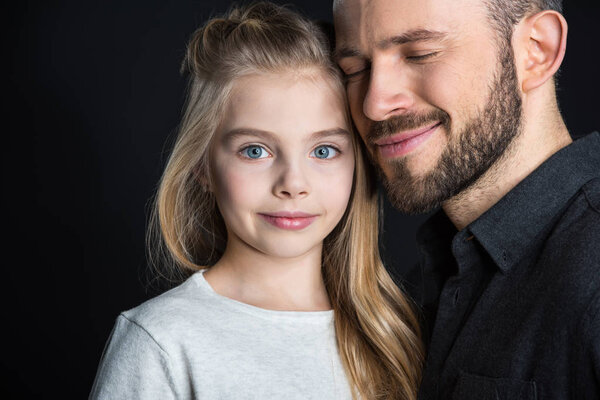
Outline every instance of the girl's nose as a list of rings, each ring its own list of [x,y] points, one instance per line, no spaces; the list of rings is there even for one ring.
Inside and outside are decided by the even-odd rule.
[[[310,186],[306,174],[300,165],[295,165],[287,164],[282,169],[273,187],[273,194],[278,197],[283,198],[301,198],[307,196],[310,191]]]

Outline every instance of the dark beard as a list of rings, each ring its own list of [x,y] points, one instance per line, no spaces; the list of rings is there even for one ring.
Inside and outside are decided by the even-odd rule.
[[[443,110],[437,109],[426,115],[407,115],[374,122],[365,139],[371,143],[379,138],[387,136],[399,131],[423,127],[426,123],[439,121],[448,136],[448,143],[432,171],[421,177],[412,177],[404,159],[393,160],[388,166],[389,176],[385,175],[378,164],[378,169],[390,201],[400,211],[411,214],[425,213],[440,205],[445,201],[466,189],[479,179],[503,154],[520,131],[522,109],[512,48],[509,43],[500,45],[499,57],[500,67],[489,89],[489,97],[485,107],[458,132],[451,132],[450,116]]]

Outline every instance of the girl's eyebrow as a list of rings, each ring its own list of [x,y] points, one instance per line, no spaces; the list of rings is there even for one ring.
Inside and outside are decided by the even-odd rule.
[[[226,132],[222,136],[222,142],[227,143],[232,141],[238,138],[247,136],[256,137],[260,138],[264,140],[273,140],[277,141],[276,135],[268,131],[250,128],[237,128]]]
[[[324,139],[330,137],[341,137],[345,139],[350,138],[350,133],[348,130],[341,128],[336,128],[314,132],[309,138],[308,141],[315,141]]]
[[[221,139],[223,143],[228,143],[240,137],[244,137],[248,136],[260,138],[264,140],[279,141],[278,137],[273,133],[268,131],[250,128],[237,128],[228,131],[223,134]],[[332,129],[323,130],[312,133],[308,138],[307,141],[312,141],[321,140],[328,137],[335,137],[335,136],[347,138],[351,135],[348,130],[341,128],[336,128]]]

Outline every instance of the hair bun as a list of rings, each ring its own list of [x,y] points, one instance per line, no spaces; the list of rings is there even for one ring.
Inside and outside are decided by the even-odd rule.
[[[224,15],[210,20],[192,35],[181,70],[197,77],[211,77],[215,74],[226,74],[249,64],[265,70],[273,70],[276,63],[280,67],[282,63],[273,59],[287,60],[289,66],[308,64],[322,64],[328,57],[325,36],[315,23],[282,6],[266,2],[259,2],[243,7],[234,7]]]

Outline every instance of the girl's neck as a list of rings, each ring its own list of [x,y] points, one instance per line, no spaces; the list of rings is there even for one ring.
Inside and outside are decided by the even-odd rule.
[[[204,273],[204,277],[217,293],[226,297],[248,304],[265,309],[283,311],[319,311],[330,310],[331,306],[324,284],[321,271],[321,247],[313,249],[303,255],[292,258],[284,258],[276,257],[262,253],[242,243],[231,245],[229,243],[223,257],[212,267]]]

